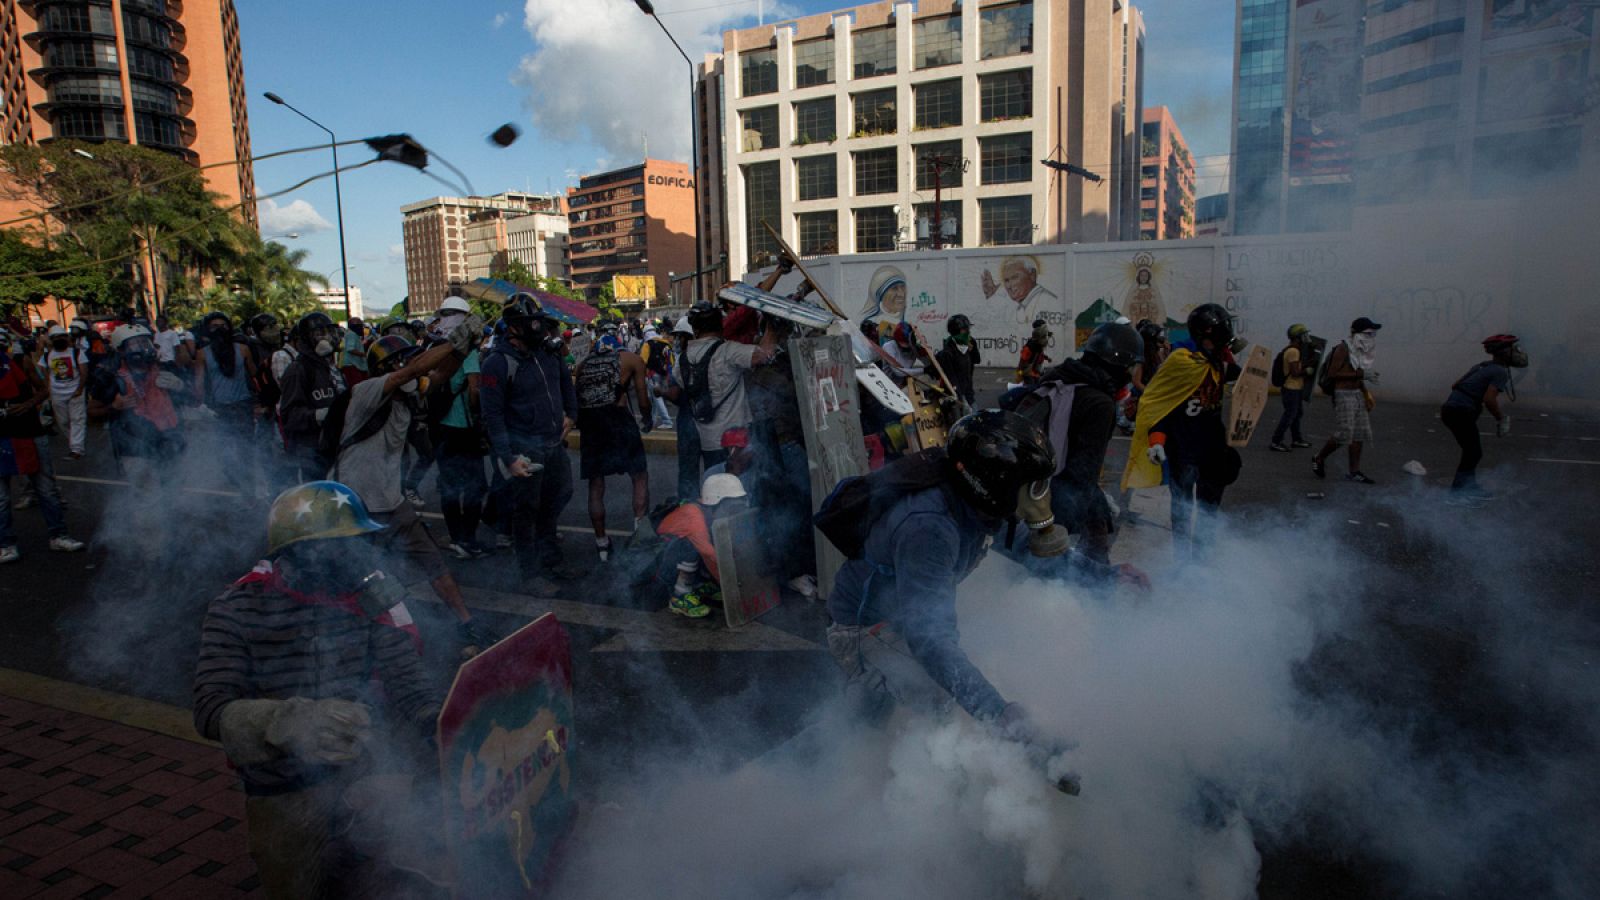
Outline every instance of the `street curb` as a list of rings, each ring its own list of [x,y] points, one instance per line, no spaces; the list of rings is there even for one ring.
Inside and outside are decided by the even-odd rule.
[[[675,431],[670,432],[663,430],[646,433],[641,435],[646,454],[674,456],[677,454],[677,440]],[[571,450],[577,450],[581,448],[581,434],[575,429],[567,435],[566,446]]]
[[[192,712],[188,709],[6,668],[0,668],[0,695],[124,725],[207,746],[220,747],[217,743],[204,739],[194,731]]]

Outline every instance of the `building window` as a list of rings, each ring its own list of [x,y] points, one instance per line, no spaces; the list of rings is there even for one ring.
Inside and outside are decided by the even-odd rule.
[[[950,79],[942,81],[921,84],[914,87],[914,128],[919,129],[932,129],[962,125],[961,94],[961,79]]]
[[[830,37],[794,43],[793,51],[796,70],[795,85],[800,88],[833,83],[834,49],[834,39]]]
[[[897,227],[896,216],[893,207],[877,207],[855,210],[855,252],[887,252],[895,249]]]
[[[796,160],[797,197],[801,200],[809,200],[833,198],[837,196],[836,157],[830,153],[829,155],[802,158]]]
[[[1031,198],[1026,196],[981,199],[978,201],[980,209],[980,245],[985,246],[1032,243]]]
[[[742,111],[741,115],[743,127],[743,151],[748,152],[776,148],[778,144],[778,109],[775,105]]]
[[[984,138],[980,138],[980,184],[992,184],[1027,182],[1031,180],[1032,159],[1030,134],[1025,133]]]
[[[746,51],[739,54],[741,73],[742,96],[747,97],[777,92],[778,87],[776,50],[772,48]]]
[[[1032,52],[1033,36],[1033,4],[1030,0],[1007,6],[983,8],[979,11],[980,29],[980,59],[984,60]]]
[[[743,166],[746,201],[746,242],[749,249],[749,258],[752,264],[757,264],[778,251],[777,245],[762,223],[769,222],[776,228],[781,226],[781,208],[779,164],[774,161]]]
[[[896,73],[895,32],[892,26],[857,31],[853,32],[853,78],[862,78]]]
[[[991,122],[1032,117],[1032,70],[1023,69],[979,76],[980,110],[980,122]]]
[[[939,170],[939,186],[945,189],[961,186],[965,164],[960,140],[916,145],[912,150],[916,155],[916,191],[931,191],[935,189],[935,166],[930,160],[939,159],[947,163]]]
[[[50,101],[56,103],[86,102],[91,103],[120,104],[122,100],[121,85],[119,77],[115,75],[105,75],[99,76],[86,75],[59,78],[52,82],[49,91]]]
[[[914,46],[914,67],[920,69],[960,64],[961,58],[962,20],[960,14],[940,17],[933,17],[917,20],[913,24]]]
[[[152,84],[136,79],[130,79],[132,101],[135,110],[162,112],[177,115],[177,98],[176,91],[170,87]]]
[[[835,140],[837,136],[836,115],[836,100],[832,97],[794,103],[795,131],[795,145],[804,145],[817,142],[827,142]]]
[[[890,147],[876,150],[853,152],[855,173],[855,195],[860,196],[887,193],[894,193],[897,189],[897,148]]]
[[[825,212],[803,213],[796,215],[796,222],[799,241],[798,252],[804,256],[815,256],[839,253],[837,215],[836,211],[830,210]]]
[[[896,91],[892,88],[860,93],[852,95],[854,106],[854,130],[851,137],[862,137],[895,133],[897,129],[896,110]]]
[[[961,201],[944,201],[938,205],[940,212],[938,225],[935,225],[935,203],[919,203],[914,206],[918,241],[932,243],[935,237],[939,238],[939,244],[943,247],[956,247],[961,245]]]

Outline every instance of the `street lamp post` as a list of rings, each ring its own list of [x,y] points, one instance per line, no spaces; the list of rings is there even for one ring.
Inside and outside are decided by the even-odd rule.
[[[342,210],[342,198],[337,147],[338,141],[333,131],[308,115],[289,104],[274,92],[265,92],[264,97],[274,103],[285,107],[324,131],[329,135],[334,169],[334,181],[336,197],[336,217],[339,236],[341,263],[341,277],[346,319],[351,317],[348,280],[348,271]]]
[[[704,232],[702,222],[701,198],[699,193],[701,181],[698,133],[698,107],[695,88],[696,69],[693,62],[656,13],[651,0],[634,0],[641,11],[655,20],[660,28],[689,67],[689,80],[691,104],[691,134],[692,154],[691,167],[694,184],[695,246],[694,300],[698,301],[701,295],[701,282],[704,276],[703,251]]]

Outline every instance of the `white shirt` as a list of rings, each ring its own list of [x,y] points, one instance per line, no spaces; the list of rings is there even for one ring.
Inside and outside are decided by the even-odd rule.
[[[175,350],[181,340],[180,334],[175,329],[169,329],[155,334],[153,341],[157,350],[157,363],[170,363],[175,362]]]

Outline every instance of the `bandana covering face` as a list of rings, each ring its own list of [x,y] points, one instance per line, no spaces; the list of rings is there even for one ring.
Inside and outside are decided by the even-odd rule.
[[[1356,368],[1364,370],[1372,368],[1375,362],[1375,346],[1376,336],[1374,332],[1361,332],[1351,336],[1348,343],[1351,364]]]

